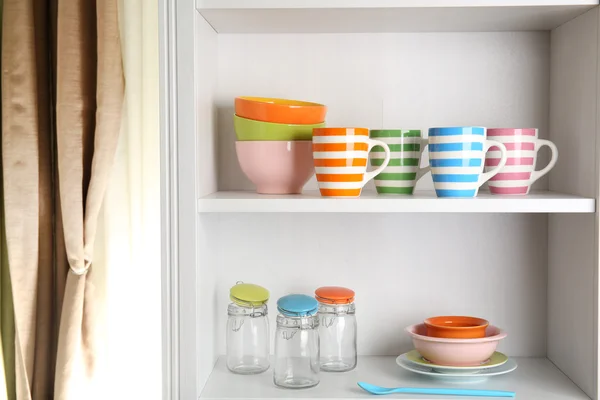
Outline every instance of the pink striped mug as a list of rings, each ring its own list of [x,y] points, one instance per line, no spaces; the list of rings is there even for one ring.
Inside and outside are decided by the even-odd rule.
[[[556,145],[550,141],[538,138],[538,129],[488,128],[487,133],[487,138],[503,143],[507,148],[507,161],[505,166],[493,177],[488,182],[489,189],[492,194],[528,194],[533,183],[546,174],[555,166],[558,156],[558,151]],[[538,150],[543,146],[547,146],[551,149],[552,155],[551,160],[545,168],[537,171],[535,169]],[[492,147],[486,155],[485,170],[491,170],[500,163],[501,155],[498,148]]]

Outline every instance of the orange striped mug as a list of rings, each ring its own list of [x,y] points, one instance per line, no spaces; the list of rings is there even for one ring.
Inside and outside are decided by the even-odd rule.
[[[388,145],[381,141],[369,139],[369,130],[365,128],[314,128],[313,133],[313,155],[317,179],[321,195],[327,197],[358,197],[365,184],[385,169],[390,161],[390,151]],[[383,164],[374,171],[367,172],[367,162],[369,151],[375,146],[381,146],[385,152],[385,158]]]

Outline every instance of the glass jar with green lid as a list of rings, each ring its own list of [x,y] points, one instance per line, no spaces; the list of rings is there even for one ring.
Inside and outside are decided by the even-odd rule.
[[[268,290],[258,285],[239,282],[229,290],[231,302],[228,307],[227,338],[227,367],[232,372],[240,374],[256,374],[266,371],[269,367],[270,344],[267,303],[269,296]]]

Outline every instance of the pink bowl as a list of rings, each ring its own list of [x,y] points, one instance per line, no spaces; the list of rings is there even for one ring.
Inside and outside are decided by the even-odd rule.
[[[432,337],[426,336],[426,327],[423,323],[407,327],[406,330],[412,338],[416,350],[426,359],[438,365],[455,366],[474,366],[479,365],[487,361],[495,351],[500,340],[508,336],[498,328],[490,325],[486,330],[486,337],[473,339],[457,339]]]
[[[237,157],[242,170],[248,178],[256,185],[257,193],[264,194],[300,194],[304,186],[314,173],[314,168],[312,148],[312,141],[237,141],[236,146]]]

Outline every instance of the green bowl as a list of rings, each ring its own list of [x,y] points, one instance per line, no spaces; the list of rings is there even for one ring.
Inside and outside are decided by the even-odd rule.
[[[325,123],[300,125],[274,123],[258,121],[244,118],[234,115],[234,127],[238,141],[284,141],[307,140],[312,140],[312,136],[313,128],[318,128],[325,127]]]

